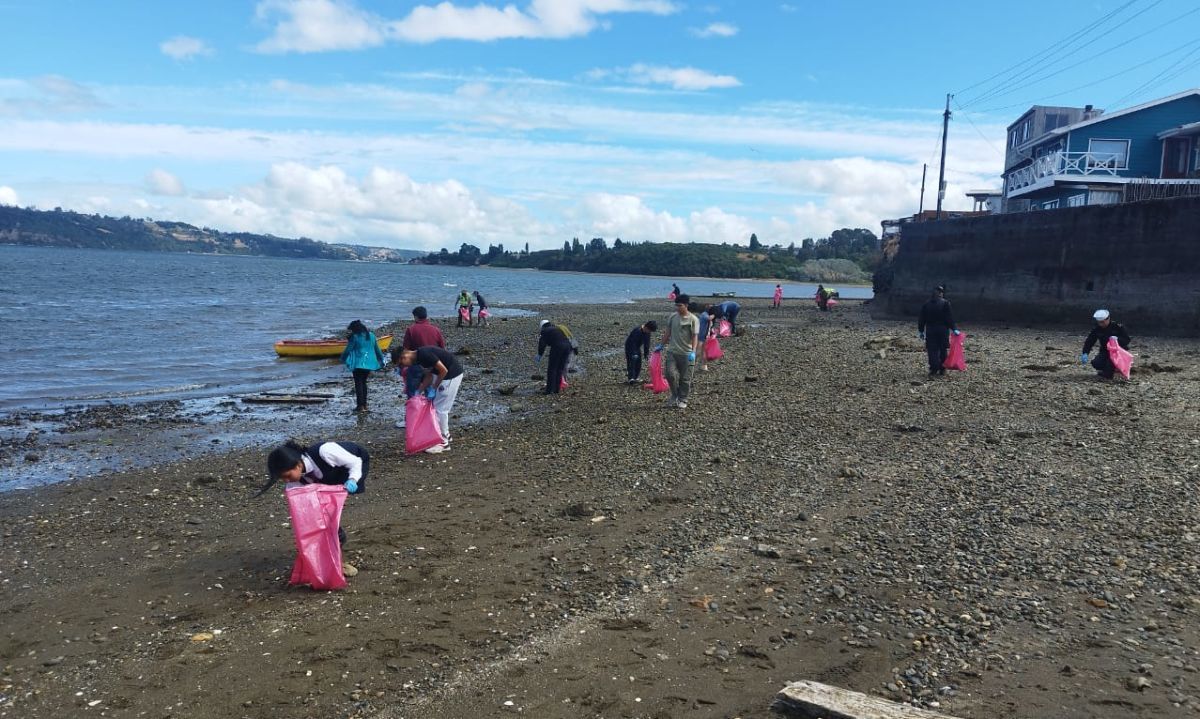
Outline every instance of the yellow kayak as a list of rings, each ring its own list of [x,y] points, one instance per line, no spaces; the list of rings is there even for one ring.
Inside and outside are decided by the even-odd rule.
[[[274,343],[275,350],[279,356],[290,357],[318,358],[339,357],[346,347],[347,343],[346,339],[298,340],[286,339]],[[377,338],[377,344],[380,350],[386,352],[390,346],[392,339],[392,335],[384,335]]]

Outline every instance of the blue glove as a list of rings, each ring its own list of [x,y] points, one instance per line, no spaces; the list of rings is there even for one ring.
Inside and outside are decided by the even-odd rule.
[[[350,479],[352,480],[348,480],[343,484],[348,493],[353,494],[357,492],[358,488],[358,483],[354,480]]]
[[[690,351],[687,356],[689,362],[694,362],[696,357],[696,355],[695,351]]]
[[[435,398],[436,392],[436,388],[432,385],[425,389],[425,397],[431,400]]]
[[[663,344],[660,343],[655,346],[653,351],[656,352],[661,352],[663,349]]]
[[[919,331],[918,334],[919,339],[924,340],[925,338],[925,332],[923,331]]]
[[[535,363],[536,365],[540,365],[541,360],[542,362],[543,355],[539,354],[535,356]]]
[[[956,336],[962,335],[960,331],[956,329],[957,330],[953,330],[953,334]]]
[[[1085,365],[1088,363],[1088,359],[1089,357],[1088,353],[1081,353],[1080,358],[1080,360],[1081,364]]]

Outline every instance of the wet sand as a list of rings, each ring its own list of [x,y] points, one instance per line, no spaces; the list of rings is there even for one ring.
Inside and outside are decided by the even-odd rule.
[[[0,563],[0,716],[235,717],[649,717],[768,716],[772,695],[789,680],[812,679],[966,717],[1169,717],[1195,714],[1200,670],[1200,572],[1195,559],[1200,471],[1200,341],[1135,337],[1136,373],[1131,382],[1095,382],[1076,360],[1083,332],[967,326],[969,372],[929,381],[912,324],[875,321],[853,302],[827,315],[795,300],[773,312],[765,300],[744,302],[745,336],[724,341],[727,357],[698,375],[688,410],[667,410],[660,396],[623,384],[621,345],[631,326],[666,313],[665,303],[540,308],[573,328],[585,353],[565,395],[541,397],[532,378],[536,317],[452,332],[478,400],[496,401],[499,414],[456,430],[452,452],[406,458],[393,415],[380,411],[358,420],[340,405],[326,436],[358,440],[373,452],[368,493],[346,503],[347,557],[361,569],[345,592],[323,593],[285,586],[294,553],[285,504],[277,492],[252,501],[270,444],[4,495]],[[371,403],[395,402],[396,381],[380,376]],[[134,425],[126,440],[154,443],[156,433]]]

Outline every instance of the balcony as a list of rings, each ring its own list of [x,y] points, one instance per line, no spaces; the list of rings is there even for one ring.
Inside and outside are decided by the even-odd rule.
[[[1035,159],[1032,164],[1015,171],[1007,176],[1006,195],[1010,197],[1051,185],[1059,178],[1086,178],[1098,179],[1119,177],[1118,172],[1125,168],[1125,156],[1115,153],[1085,152],[1066,152],[1058,151]]]

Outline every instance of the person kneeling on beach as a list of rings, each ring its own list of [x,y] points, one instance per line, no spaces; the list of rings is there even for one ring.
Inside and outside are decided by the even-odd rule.
[[[400,362],[403,367],[419,366],[425,370],[425,375],[417,389],[417,394],[423,394],[432,400],[443,442],[426,450],[427,453],[442,453],[450,448],[449,416],[463,378],[463,369],[455,356],[445,349],[434,346],[425,346],[414,351],[405,350],[400,353]]]
[[[267,459],[268,482],[255,496],[261,495],[279,480],[285,481],[285,491],[290,487],[308,484],[343,485],[349,494],[354,495],[364,493],[369,466],[369,455],[366,449],[354,442],[324,441],[305,448],[292,440],[270,452]],[[342,568],[344,576],[355,576],[358,570],[349,563],[343,561]],[[347,538],[345,530],[339,525],[338,532],[339,543],[345,545]]]
[[[1109,338],[1116,337],[1119,345],[1122,349],[1128,350],[1131,339],[1126,329],[1120,324],[1111,320],[1109,311],[1105,309],[1098,309],[1093,316],[1095,325],[1085,340],[1080,358],[1082,364],[1087,364],[1091,349],[1098,343],[1099,349],[1095,358],[1090,361],[1097,373],[1097,377],[1103,379],[1113,379],[1115,368],[1107,348]]]
[[[690,298],[686,295],[681,295],[675,298],[676,312],[669,318],[662,342],[666,350],[664,357],[664,374],[670,389],[668,406],[686,409],[695,365],[696,355],[699,338],[699,319],[689,311]]]
[[[650,343],[653,333],[657,331],[658,325],[656,321],[651,320],[633,329],[628,336],[625,342],[625,353],[627,365],[627,384],[640,384],[640,375],[642,360],[650,355]]]

